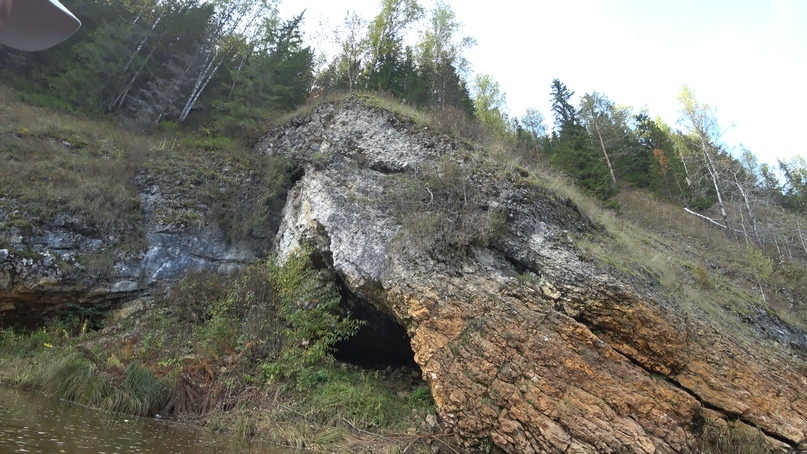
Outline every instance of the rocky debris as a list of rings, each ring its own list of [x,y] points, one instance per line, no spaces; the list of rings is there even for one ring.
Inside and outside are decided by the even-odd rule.
[[[572,204],[495,166],[474,173],[472,184],[488,198],[488,205],[506,213],[506,227],[485,241],[470,245],[459,259],[447,260],[408,242],[406,228],[388,205],[388,194],[404,182],[395,175],[418,175],[443,156],[468,167],[488,165],[463,156],[462,147],[448,138],[425,133],[422,128],[353,98],[339,104],[326,104],[268,134],[256,148],[257,152],[289,156],[299,162],[306,172],[290,192],[275,246],[284,255],[304,243],[311,244],[351,291],[395,317],[408,331],[416,360],[431,388],[443,429],[456,431],[472,445],[487,438],[506,452],[686,452],[694,449],[696,426],[706,420],[732,420],[758,427],[778,445],[793,450],[807,439],[807,377],[797,369],[805,358],[785,345],[761,334],[758,343],[740,339],[704,318],[686,317],[674,301],[655,293],[653,281],[624,276],[583,256],[569,235],[597,231],[597,227]]]

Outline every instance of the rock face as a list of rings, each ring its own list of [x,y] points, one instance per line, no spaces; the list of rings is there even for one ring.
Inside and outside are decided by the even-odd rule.
[[[506,452],[690,452],[694,447],[696,425],[730,419],[758,427],[782,449],[804,448],[807,436],[807,379],[802,369],[804,353],[762,335],[753,342],[739,339],[703,318],[686,316],[673,300],[656,293],[652,277],[627,276],[587,258],[570,237],[600,229],[576,208],[515,172],[477,160],[460,145],[352,98],[340,104],[326,104],[270,133],[255,148],[260,153],[286,155],[306,170],[289,195],[275,245],[282,255],[304,243],[313,244],[325,262],[355,294],[397,319],[409,334],[415,358],[432,390],[443,426],[475,443],[487,438]],[[463,170],[471,182],[454,192],[466,214],[444,217],[448,230],[422,216],[414,226],[406,211],[431,210],[440,200],[439,181],[451,181],[449,172]],[[416,234],[423,227],[447,234],[499,217],[504,220],[464,243],[453,242],[447,247],[423,247]]]
[[[55,220],[25,235],[13,232],[8,240],[9,246],[0,250],[0,324],[30,324],[56,313],[78,307],[105,309],[116,303],[136,298],[151,290],[156,281],[177,278],[190,269],[206,269],[225,272],[254,259],[255,251],[250,248],[231,244],[217,225],[202,222],[196,226],[178,222],[166,222],[165,214],[176,197],[163,195],[172,188],[171,182],[164,178],[141,175],[138,182],[142,214],[141,231],[118,232],[114,234],[84,225],[66,216],[57,216]],[[131,241],[130,252],[120,246],[123,235],[139,239]],[[204,219],[203,213],[193,219]],[[0,219],[7,214],[0,210]]]

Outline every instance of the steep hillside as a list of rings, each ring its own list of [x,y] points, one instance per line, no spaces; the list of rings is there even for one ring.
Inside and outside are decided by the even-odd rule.
[[[0,199],[0,315],[5,323],[40,320],[45,315],[80,310],[83,315],[141,297],[148,299],[157,284],[168,282],[197,267],[225,273],[271,251],[288,258],[301,248],[311,252],[312,263],[340,289],[344,306],[369,321],[355,339],[339,344],[338,356],[359,363],[374,363],[402,351],[415,361],[434,398],[440,429],[458,435],[464,447],[486,449],[494,445],[508,452],[688,452],[707,448],[711,430],[758,434],[779,450],[807,449],[807,344],[801,276],[782,278],[761,274],[753,265],[766,257],[728,253],[734,240],[695,235],[695,220],[691,230],[664,227],[666,206],[633,192],[623,194],[623,215],[604,212],[549,173],[519,163],[508,152],[435,129],[429,120],[378,107],[378,99],[356,96],[317,105],[270,130],[249,153],[202,142],[183,144],[155,141],[135,153],[126,137],[96,134],[87,122],[67,126],[20,117],[28,108],[6,97],[1,114],[10,126],[0,131],[7,168]],[[117,169],[101,189],[67,193],[59,188],[78,188],[101,164]],[[222,372],[237,363],[261,338],[236,352],[230,344],[220,356]],[[203,389],[216,373],[209,366],[187,389]],[[127,327],[109,324],[106,331],[127,337]],[[314,298],[297,303],[308,310],[321,302]],[[95,205],[100,196],[116,199]]]

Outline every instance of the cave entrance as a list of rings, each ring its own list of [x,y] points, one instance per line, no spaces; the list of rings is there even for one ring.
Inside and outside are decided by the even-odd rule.
[[[356,335],[335,345],[336,351],[333,356],[337,360],[350,363],[365,368],[378,369],[391,368],[412,368],[421,371],[414,359],[414,353],[411,347],[409,337],[404,327],[391,316],[381,311],[369,302],[359,297],[346,288],[343,282],[338,282],[342,295],[342,305],[352,318],[365,321]]]

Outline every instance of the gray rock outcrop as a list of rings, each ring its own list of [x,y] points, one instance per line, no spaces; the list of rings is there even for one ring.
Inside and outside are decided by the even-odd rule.
[[[57,215],[53,221],[28,233],[13,231],[7,237],[7,246],[0,250],[0,321],[7,324],[31,324],[70,308],[81,307],[103,311],[117,303],[136,298],[152,291],[157,282],[174,279],[191,270],[203,268],[219,272],[228,272],[253,260],[256,254],[255,250],[240,244],[232,244],[217,225],[204,222],[196,226],[167,222],[159,212],[171,199],[162,194],[161,188],[170,187],[170,180],[158,178],[139,178],[140,202],[143,218],[138,228],[114,234],[85,225],[67,216]],[[127,247],[121,236],[131,237],[131,246]]]

